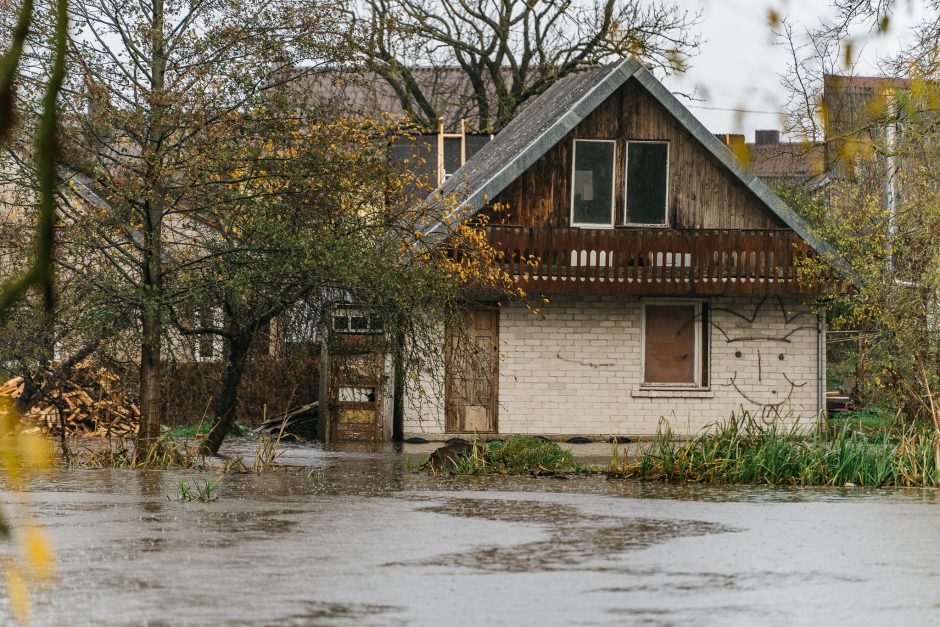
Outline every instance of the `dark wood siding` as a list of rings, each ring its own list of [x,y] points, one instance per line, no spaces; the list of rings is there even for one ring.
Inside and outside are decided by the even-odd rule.
[[[617,140],[616,161],[615,208],[617,224],[623,224],[626,141],[631,140],[656,140],[669,142],[669,224],[675,228],[690,229],[761,229],[784,228],[784,224],[763,205],[760,200],[698,142],[635,80],[631,79],[493,200],[507,208],[495,219],[497,223],[525,226],[570,227],[570,188],[572,145],[575,138]]]

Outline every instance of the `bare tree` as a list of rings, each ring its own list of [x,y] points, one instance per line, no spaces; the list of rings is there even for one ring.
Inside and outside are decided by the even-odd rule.
[[[165,313],[174,301],[184,298],[186,287],[178,280],[182,272],[211,258],[215,254],[195,237],[193,217],[213,207],[220,190],[228,194],[245,170],[230,162],[220,170],[214,157],[236,143],[264,142],[265,104],[273,91],[304,74],[299,65],[323,60],[324,50],[336,50],[331,6],[324,2],[313,7],[299,0],[254,0],[245,4],[228,0],[151,0],[129,3],[112,0],[79,0],[70,5],[73,21],[69,54],[72,70],[66,87],[64,159],[70,168],[85,175],[89,186],[105,201],[91,210],[86,202],[63,208],[64,219],[72,227],[82,259],[65,256],[59,261],[70,271],[98,277],[93,285],[134,310],[139,341],[139,378],[141,415],[139,447],[142,451],[158,436],[161,422],[161,365],[164,358]],[[86,272],[87,268],[108,269],[95,275]],[[35,49],[42,52],[41,31]]]
[[[787,71],[779,75],[787,94],[788,101],[785,107],[785,132],[803,141],[814,143],[824,141],[825,135],[821,106],[823,97],[825,76],[838,71],[839,38],[827,33],[819,33],[811,29],[798,29],[790,20],[781,21],[779,31],[775,33],[779,44],[786,47],[789,58]]]
[[[349,9],[349,45],[359,53],[364,64],[390,86],[404,111],[419,125],[432,130],[453,102],[446,99],[457,94],[470,94],[475,105],[477,130],[495,133],[509,122],[523,103],[546,90],[552,83],[578,70],[632,53],[651,66],[670,73],[684,70],[688,58],[697,52],[701,39],[693,32],[700,16],[668,1],[613,0],[360,0]]]

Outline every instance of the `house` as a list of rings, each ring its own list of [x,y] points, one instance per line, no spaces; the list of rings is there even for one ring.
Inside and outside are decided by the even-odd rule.
[[[847,76],[826,74],[823,83],[823,106],[826,118],[825,130],[826,162],[832,178],[838,178],[851,175],[853,157],[863,146],[870,145],[885,148],[889,153],[894,134],[898,132],[897,122],[904,116],[902,101],[908,99],[904,94],[910,92],[912,84],[911,80],[881,76]]]
[[[825,167],[825,147],[824,143],[782,141],[780,130],[755,130],[754,143],[746,142],[744,135],[734,134],[717,134],[716,137],[737,155],[741,161],[746,163],[749,169],[767,185],[773,189],[801,187],[816,188],[824,177]]]
[[[418,373],[420,385],[404,392],[403,434],[441,440],[460,434],[537,434],[555,438],[653,435],[664,421],[675,433],[692,434],[714,421],[746,409],[768,423],[813,426],[824,406],[825,322],[813,306],[821,287],[797,280],[799,259],[832,252],[813,238],[802,221],[637,61],[629,59],[561,80],[534,101],[447,180],[428,202],[459,193],[464,209],[488,213],[496,203],[509,207],[488,228],[488,239],[503,255],[503,267],[523,284],[530,302],[477,301],[469,310],[466,330],[442,329],[440,350],[445,359],[430,359]],[[458,334],[471,346],[477,366],[467,369],[467,360],[445,358]],[[426,237],[443,237],[441,225],[431,225]],[[527,263],[530,254],[541,260],[536,268]]]

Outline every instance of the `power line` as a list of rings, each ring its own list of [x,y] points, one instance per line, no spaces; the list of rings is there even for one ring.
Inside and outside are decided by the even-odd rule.
[[[730,108],[700,105],[690,105],[686,108],[711,110],[744,113],[780,115],[785,115],[785,113],[780,111],[754,110],[735,108]]]

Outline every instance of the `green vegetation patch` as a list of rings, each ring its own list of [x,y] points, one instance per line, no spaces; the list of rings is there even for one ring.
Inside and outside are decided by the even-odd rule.
[[[681,440],[664,430],[636,459],[612,461],[610,472],[615,476],[674,482],[693,482],[801,486],[940,486],[937,441],[930,429],[914,429],[901,434],[887,435],[883,433],[870,437],[846,428],[819,435],[764,425],[746,414],[715,425],[691,440]]]
[[[841,412],[830,417],[828,423],[831,432],[836,433],[846,430],[855,433],[860,433],[866,436],[886,436],[897,430],[898,417],[879,407],[865,407],[855,410]]]
[[[495,440],[485,443],[473,442],[468,444],[454,445],[444,447],[433,454],[423,467],[432,470],[464,475],[495,474],[524,475],[522,474],[550,475],[581,472],[585,469],[577,463],[570,451],[566,450],[554,442],[531,436],[511,436],[504,440]]]
[[[177,499],[181,502],[209,502],[217,500],[215,493],[221,483],[221,479],[206,479],[203,481],[193,480],[190,485],[183,480],[178,480],[177,491]]]
[[[212,425],[209,421],[203,421],[197,424],[176,426],[170,429],[165,434],[167,438],[174,439],[184,439],[207,435],[211,429]],[[229,431],[227,435],[237,437],[245,437],[251,434],[251,430],[246,426],[236,422]]]
[[[505,468],[510,474],[539,473],[558,473],[575,472],[580,469],[571,452],[564,449],[557,443],[539,438],[527,436],[512,436],[503,441],[497,440],[487,443],[486,447],[488,456],[493,464],[500,468]]]

